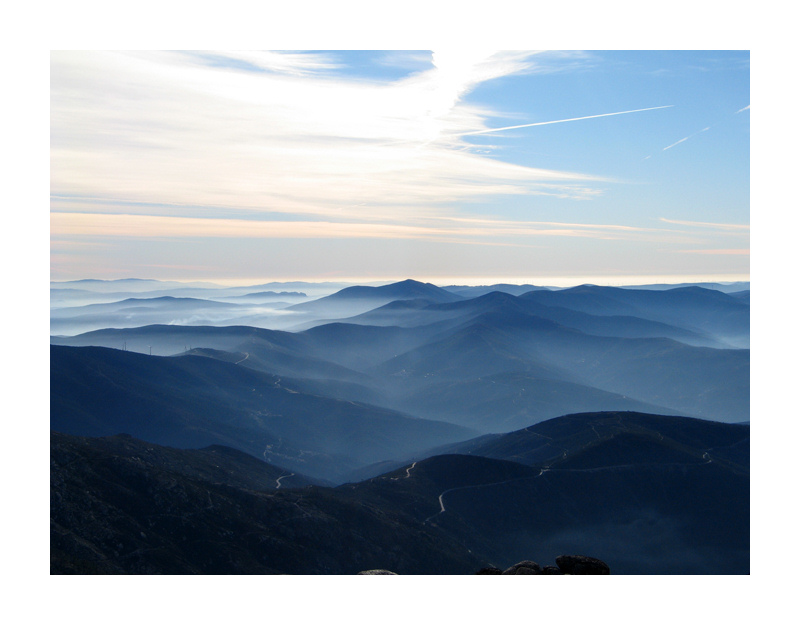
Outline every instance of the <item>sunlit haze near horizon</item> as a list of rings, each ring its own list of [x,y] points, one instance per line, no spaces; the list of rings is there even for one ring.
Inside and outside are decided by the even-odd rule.
[[[750,56],[748,51],[573,51],[515,52],[472,49],[424,51],[208,52],[50,52],[51,280],[143,278],[245,285],[273,281],[387,282],[409,278],[441,284],[527,283],[558,286],[749,280]]]
[[[537,286],[560,287],[570,287],[588,284],[600,286],[629,286],[657,284],[706,283],[722,283],[749,282],[750,278],[749,274],[701,275],[682,275],[572,276],[553,277],[549,276],[493,276],[475,277],[453,276],[393,276],[382,279],[366,276],[344,276],[329,280],[325,280],[314,276],[306,278],[302,277],[282,280],[270,277],[256,278],[203,278],[175,280],[163,279],[167,281],[187,284],[206,283],[224,287],[244,287],[273,282],[297,282],[320,283],[331,282],[348,284],[379,285],[388,284],[410,279],[442,286],[462,285],[467,286],[487,286],[495,284],[529,284]],[[51,285],[72,284],[78,280],[53,280]],[[125,280],[121,279],[107,279],[104,281]]]

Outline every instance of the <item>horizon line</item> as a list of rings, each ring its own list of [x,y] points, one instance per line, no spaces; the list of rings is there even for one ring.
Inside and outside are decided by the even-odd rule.
[[[750,274],[704,274],[698,275],[676,274],[646,274],[648,275],[564,276],[447,276],[401,277],[351,276],[333,276],[261,278],[222,278],[218,277],[178,278],[165,277],[155,278],[128,277],[106,278],[75,278],[49,281],[51,285],[66,284],[84,281],[112,282],[131,281],[175,282],[188,285],[200,283],[209,284],[221,287],[247,287],[273,283],[277,284],[302,282],[312,284],[346,283],[352,285],[372,285],[389,284],[410,280],[444,286],[489,286],[503,284],[560,287],[567,287],[584,285],[607,286],[665,285],[691,283],[707,283],[728,284],[740,282],[750,282]]]

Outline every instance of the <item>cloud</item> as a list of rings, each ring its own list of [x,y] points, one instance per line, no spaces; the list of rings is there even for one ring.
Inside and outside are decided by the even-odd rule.
[[[184,53],[188,61],[211,67],[221,67],[246,71],[265,71],[283,73],[298,76],[304,76],[339,68],[339,64],[328,55],[321,53],[301,53],[262,51],[222,51],[220,52],[206,52]]]
[[[747,106],[743,108],[738,110],[736,113],[737,114],[750,109],[750,105],[748,104]]]
[[[615,225],[499,220],[476,218],[427,218],[414,223],[381,223],[314,221],[292,221],[156,216],[121,214],[69,213],[51,213],[51,237],[57,240],[66,237],[76,236],[105,238],[116,237],[148,239],[169,238],[346,239],[412,239],[469,243],[480,243],[500,239],[517,239],[521,237],[579,237],[601,239],[617,239],[654,231],[630,226]]]
[[[750,255],[750,249],[703,249],[701,250],[677,250],[681,253],[697,254],[710,255]]]
[[[720,223],[700,222],[680,220],[673,220],[661,217],[660,221],[667,223],[678,225],[701,228],[710,228],[726,230],[745,231],[750,231],[750,224],[728,224]]]
[[[537,55],[531,53],[478,51],[452,53],[436,51],[428,68],[394,81],[361,80],[336,74],[337,62],[330,55],[253,52],[188,53],[184,52],[52,52],[51,58],[51,195],[213,209],[312,215],[321,218],[390,218],[400,205],[413,214],[455,211],[455,204],[500,195],[541,194],[580,198],[590,196],[597,178],[576,172],[546,170],[511,164],[478,153],[459,136],[484,129],[486,120],[497,112],[464,103],[463,96],[485,81],[520,72],[535,71]]]

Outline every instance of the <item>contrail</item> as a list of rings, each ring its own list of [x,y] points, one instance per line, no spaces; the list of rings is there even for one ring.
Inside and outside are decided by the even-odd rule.
[[[707,126],[701,130],[675,142],[662,149],[662,152],[670,149],[698,135],[711,129],[712,126]],[[747,106],[735,112],[730,116],[736,115],[742,112],[750,109],[749,103]],[[651,156],[647,156],[642,160],[646,160],[651,158]]]
[[[681,143],[710,129],[710,126],[699,131],[680,140],[662,149],[663,152]]]
[[[589,119],[610,116],[654,110],[673,107],[675,105],[667,105],[662,106],[602,114],[573,118],[540,122],[484,130],[464,133],[460,133],[456,136],[462,136],[484,134],[508,130],[538,126]]]
[[[668,150],[669,149],[687,140],[690,137],[686,137],[662,149],[662,151]]]

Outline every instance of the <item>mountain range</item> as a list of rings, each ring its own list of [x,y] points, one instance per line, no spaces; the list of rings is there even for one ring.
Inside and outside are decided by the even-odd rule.
[[[749,424],[749,344],[749,291],[689,287],[640,289],[587,286],[558,290],[532,286],[446,287],[408,280],[381,286],[349,286],[324,295],[312,289],[302,302],[254,312],[247,296],[262,297],[265,284],[222,294],[208,285],[191,287],[217,293],[212,299],[174,296],[171,284],[158,294],[51,310],[51,333],[64,321],[100,325],[100,329],[68,336],[50,335],[51,452],[73,460],[51,462],[53,532],[50,566],[54,572],[180,572],[345,573],[374,568],[411,573],[464,573],[536,558],[549,562],[566,552],[599,556],[616,573],[746,573],[749,569]],[[149,323],[199,313],[224,312],[221,322]],[[202,547],[197,560],[173,540],[183,526]],[[257,544],[231,537],[228,525],[259,537]],[[193,520],[152,528],[154,515]],[[97,537],[112,537],[133,551],[112,549]],[[83,514],[94,505],[111,512],[101,518]],[[147,494],[160,493],[160,503],[144,504]],[[254,509],[268,511],[268,518],[250,518]],[[112,466],[115,478],[103,481]]]
[[[340,399],[369,403],[424,418],[442,420],[483,431],[505,431],[562,414],[588,409],[633,410],[678,414],[735,422],[749,419],[749,349],[731,347],[728,329],[748,330],[742,321],[730,322],[748,315],[749,305],[727,294],[702,289],[646,291],[595,288],[559,291],[532,291],[519,296],[498,292],[445,303],[416,298],[381,304],[383,295],[374,300],[375,309],[351,318],[294,332],[239,326],[158,325],[96,331],[70,337],[50,337],[53,344],[76,346],[102,346],[157,355],[192,353],[233,362],[274,375],[315,380],[315,388],[324,394],[323,383]],[[558,296],[573,309],[546,305],[532,300],[533,296],[551,298]],[[418,285],[436,293],[436,286],[403,284],[392,292],[417,295]],[[642,316],[618,315],[623,312],[671,319],[671,324]],[[696,327],[713,325],[715,317],[721,320],[714,332]],[[674,295],[676,312],[669,313],[668,295]],[[593,304],[604,314],[586,313]],[[366,291],[375,295],[383,286]],[[506,415],[499,423],[498,412]]]

